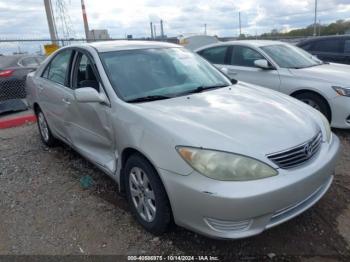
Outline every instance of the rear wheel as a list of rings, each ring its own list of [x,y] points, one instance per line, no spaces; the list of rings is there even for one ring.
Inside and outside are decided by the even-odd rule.
[[[53,136],[48,125],[45,117],[42,111],[39,109],[36,114],[37,116],[37,122],[40,135],[41,139],[45,145],[51,147],[55,145],[57,141]]]
[[[127,160],[125,170],[126,174],[125,185],[127,198],[133,214],[141,225],[148,231],[156,235],[162,234],[167,231],[171,223],[172,219],[171,211],[169,201],[163,185],[156,171],[150,163],[143,156],[136,154],[133,155]]]
[[[317,94],[305,92],[306,93],[303,93],[295,95],[295,98],[307,104],[315,109],[319,111],[327,118],[330,123],[331,119],[331,112],[327,102],[323,97]]]

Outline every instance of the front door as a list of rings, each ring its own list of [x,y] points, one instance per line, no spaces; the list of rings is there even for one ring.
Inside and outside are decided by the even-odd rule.
[[[84,103],[78,102],[74,99],[68,108],[68,112],[66,115],[67,130],[71,142],[82,154],[107,171],[113,173],[116,168],[115,143],[112,121],[110,117],[110,106],[102,103]],[[94,65],[91,58],[87,53],[77,52],[71,74],[71,85],[72,91],[79,88],[90,87],[94,88],[99,92],[105,92],[97,74],[97,70]]]
[[[268,70],[259,68],[254,65],[254,61],[260,59],[266,59],[259,52],[249,47],[243,46],[235,46],[237,45],[229,47],[232,48],[228,53],[228,65],[224,66],[228,69],[228,75],[232,78],[241,81],[265,87],[273,89],[279,92],[280,86],[280,78],[277,70]]]

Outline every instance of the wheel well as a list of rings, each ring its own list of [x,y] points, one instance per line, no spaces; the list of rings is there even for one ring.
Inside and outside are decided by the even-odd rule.
[[[34,103],[33,108],[35,114],[37,115],[40,110],[41,110],[39,105],[37,104],[39,103]]]
[[[323,100],[328,109],[330,113],[330,117],[332,117],[332,113],[331,108],[327,100],[326,98],[325,100],[325,97],[317,92],[309,90],[299,90],[297,91],[296,91],[289,96],[291,96],[295,98],[297,96],[301,94],[303,94],[308,93],[316,95]]]
[[[128,159],[131,155],[137,154],[142,156],[144,158],[155,168],[153,164],[149,161],[147,157],[139,151],[133,148],[127,148],[123,150],[121,157],[121,162],[120,181],[120,185],[119,183],[120,190],[121,192],[125,192],[125,175],[124,168]]]

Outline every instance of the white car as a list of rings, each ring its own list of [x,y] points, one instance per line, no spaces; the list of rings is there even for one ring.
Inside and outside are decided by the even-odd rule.
[[[275,41],[249,40],[239,41],[223,42],[216,44],[205,46],[195,50],[199,54],[214,64],[231,78],[269,88],[282,92],[298,99],[308,104],[323,113],[330,122],[332,127],[339,128],[350,128],[350,66],[346,65],[331,63],[325,63],[303,50],[290,44]]]

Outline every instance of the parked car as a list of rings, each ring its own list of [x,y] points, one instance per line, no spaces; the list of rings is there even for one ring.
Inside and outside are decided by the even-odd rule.
[[[42,56],[16,55],[12,55],[8,56],[0,56],[0,113],[12,111],[26,110],[27,106],[21,99],[25,98],[26,95],[24,86],[25,82],[26,75],[36,69],[44,59]]]
[[[114,41],[82,44],[62,48],[54,53],[35,73],[30,73],[27,78],[28,99],[38,118],[38,126],[42,141],[48,146],[53,146],[58,139],[71,146],[119,183],[120,192],[125,192],[133,214],[143,227],[154,234],[160,234],[167,230],[172,221],[181,226],[211,237],[222,238],[238,238],[252,236],[297,216],[317,202],[326,192],[332,183],[335,164],[339,148],[339,139],[331,132],[329,124],[325,117],[316,110],[292,98],[277,92],[244,83],[230,82],[228,78],[201,57],[176,44],[135,41]]]
[[[331,36],[319,37],[311,38],[300,42],[296,45],[303,49],[316,56],[320,59],[326,62],[330,62],[346,64],[350,64],[350,35],[341,35],[337,36]]]
[[[196,52],[221,69],[231,78],[268,88],[285,93],[306,103],[323,113],[330,122],[332,127],[343,128],[350,128],[350,66],[338,64],[325,63],[303,50],[290,44],[276,41],[247,40],[245,41],[239,41],[225,42],[207,46],[197,49]]]

